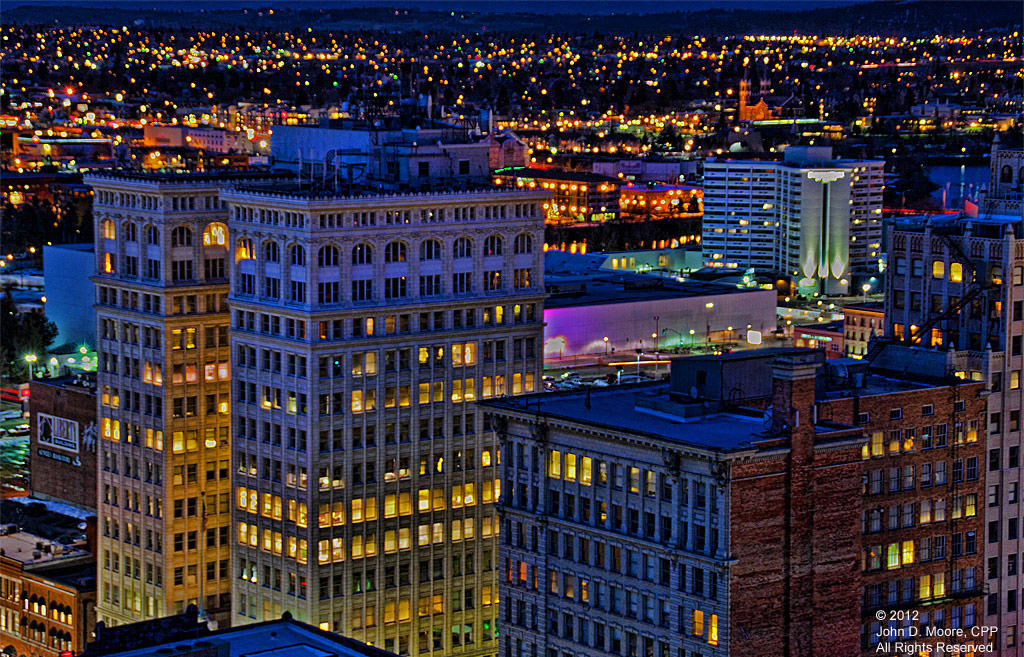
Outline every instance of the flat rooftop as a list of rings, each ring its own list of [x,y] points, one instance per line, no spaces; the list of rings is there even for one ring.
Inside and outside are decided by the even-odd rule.
[[[217,183],[258,179],[275,179],[294,178],[295,173],[275,172],[262,169],[218,169],[202,171],[150,171],[119,169],[105,169],[88,172],[85,176],[85,182],[98,179],[118,180],[154,183],[187,184]]]
[[[6,557],[13,559],[27,565],[35,564],[56,563],[63,559],[86,555],[87,553],[23,531],[19,531],[5,536],[0,536],[0,548]]]
[[[598,183],[604,182],[609,183],[622,184],[620,179],[587,172],[570,171],[553,168],[549,169],[534,167],[510,167],[496,170],[492,175],[496,177],[539,178],[579,182]]]
[[[604,273],[593,275],[545,275],[545,285],[551,295],[545,302],[545,309],[614,304],[666,299],[696,298],[760,292],[758,288],[738,288],[730,284],[690,280],[682,282],[669,278],[627,273]],[[566,291],[560,292],[559,287],[564,287]]]
[[[289,618],[282,619],[210,632],[195,638],[172,640],[142,648],[103,653],[109,657],[152,657],[156,655],[182,653],[227,646],[227,650],[218,654],[229,657],[395,657],[392,653],[337,634],[326,632]]]
[[[847,304],[842,307],[842,310],[850,310],[858,312],[871,312],[884,313],[884,302],[870,302],[866,303],[853,303]]]
[[[765,425],[762,415],[746,415],[735,412],[717,412],[689,417],[637,406],[638,401],[653,403],[660,401],[671,404],[668,394],[670,387],[667,383],[651,384],[639,384],[590,389],[590,409],[587,408],[587,391],[579,391],[545,393],[485,401],[482,405],[545,415],[550,417],[593,425],[612,430],[677,442],[691,447],[716,451],[738,451],[757,448],[755,443],[764,440]]]
[[[48,245],[44,246],[44,249],[55,249],[85,252],[95,252],[95,244],[91,242],[87,243],[82,243],[60,244]]]
[[[991,228],[1012,225],[1017,232],[1017,238],[1020,239],[1020,225],[1024,220],[1024,215],[988,213],[983,213],[977,217],[972,217],[961,214],[925,214],[907,217],[900,217],[893,219],[896,231],[923,232],[929,222],[936,233],[955,235],[963,235],[968,224],[975,227],[975,237],[996,238],[1002,238],[1002,232],[993,232]]]
[[[856,387],[844,387],[827,390],[820,394],[822,400],[832,400],[850,397],[855,394],[859,397],[863,397],[924,390],[950,385],[950,382],[899,379],[874,373],[867,373],[863,378],[863,385]],[[964,384],[972,383],[968,381]]]
[[[35,378],[31,383],[33,384],[46,385],[59,388],[69,388],[95,394],[96,390],[96,373],[91,372],[77,374],[58,377]],[[70,353],[78,353],[77,349]]]
[[[697,185],[676,185],[661,183],[655,183],[653,184],[626,184],[621,187],[621,192],[632,192],[636,193],[651,192],[686,191],[701,191],[704,187]]]
[[[440,179],[434,180],[420,192],[401,188],[391,183],[356,183],[349,185],[343,180],[331,180],[312,182],[297,182],[293,173],[290,180],[262,181],[243,181],[231,187],[239,193],[259,194],[305,200],[319,200],[365,198],[377,198],[403,196],[419,196],[443,194],[469,194],[473,193],[508,194],[543,193],[545,190],[523,190],[498,187],[484,181],[448,180]]]

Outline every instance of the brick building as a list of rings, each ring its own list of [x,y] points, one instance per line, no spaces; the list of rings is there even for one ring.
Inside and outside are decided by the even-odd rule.
[[[485,402],[504,438],[502,582],[504,655],[565,655],[584,646],[658,656],[737,654],[835,655],[876,654],[884,635],[914,639],[910,630],[969,628],[980,625],[983,580],[984,428],[985,400],[980,383],[958,380],[946,355],[889,346],[871,361],[827,360],[821,350],[776,349],[673,360],[670,385]],[[914,610],[909,625],[877,622],[875,613]]]
[[[818,418],[860,426],[869,438],[863,452],[864,466],[862,497],[862,647],[865,655],[878,654],[878,643],[885,640],[883,627],[896,639],[916,640],[906,629],[914,625],[923,636],[925,625],[940,628],[967,628],[982,624],[985,480],[984,425],[986,406],[983,384],[935,374],[948,369],[943,353],[922,354],[890,346],[870,363],[862,361],[826,369],[817,409]],[[917,610],[917,623],[876,621],[877,611]]]
[[[955,216],[905,218],[889,227],[885,309],[886,335],[931,349],[950,359],[959,377],[984,383],[987,393],[987,422],[983,422],[987,464],[984,468],[986,494],[985,585],[987,589],[984,624],[999,627],[998,639],[1004,656],[1024,655],[1022,644],[1024,574],[1019,570],[1021,513],[1019,491],[1024,482],[1024,469],[1020,468],[1021,418],[1024,402],[1021,373],[1024,368],[1024,223],[1019,215],[987,214],[983,217]]]
[[[759,379],[758,401],[775,405],[771,416],[713,399],[691,399],[679,388],[690,378],[673,373],[673,383],[488,401],[483,403],[500,432],[504,458],[501,598],[504,604],[500,655],[564,655],[595,650],[663,657],[686,655],[852,655],[859,649],[860,507],[849,503],[860,492],[863,433],[857,426],[814,421],[816,374],[822,356],[816,352],[788,350],[775,364],[772,377]],[[742,357],[728,362],[772,369],[769,361]],[[722,381],[722,376],[704,374],[705,393]]]
[[[793,346],[815,349],[824,349],[827,359],[840,358],[844,356],[844,333],[842,320],[837,320],[832,322],[806,325],[798,325],[793,327]]]
[[[882,337],[885,333],[885,322],[884,303],[849,304],[843,308],[844,318],[844,343],[846,355],[858,359],[864,358],[867,354],[870,340],[874,337]]]
[[[58,657],[65,651],[77,653],[85,649],[95,623],[96,579],[96,564],[94,554],[16,530],[0,537],[0,651],[6,656]]]
[[[553,195],[553,201],[544,203],[545,220],[547,224],[601,222],[619,219],[620,209],[620,180],[592,173],[571,171],[550,167],[533,166],[529,167],[512,167],[500,169],[492,173],[495,186],[522,189],[546,190]]]
[[[78,375],[54,379],[34,380],[30,385],[30,490],[33,497],[64,502],[80,508],[95,510],[97,489],[96,432],[96,392],[95,375]]]

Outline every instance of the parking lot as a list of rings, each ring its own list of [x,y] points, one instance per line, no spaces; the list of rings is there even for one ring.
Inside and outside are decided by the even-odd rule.
[[[0,405],[0,413],[3,417],[0,421],[0,497],[6,498],[26,495],[28,475],[29,441],[28,418],[17,417],[16,411],[20,411],[20,404],[4,401]]]

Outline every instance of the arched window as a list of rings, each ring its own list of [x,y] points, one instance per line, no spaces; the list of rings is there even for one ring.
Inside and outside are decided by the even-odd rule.
[[[203,233],[203,246],[217,246],[226,247],[228,243],[228,227],[224,224],[217,221],[206,226]]]
[[[523,233],[516,236],[514,244],[514,254],[532,253],[533,249],[533,243],[532,236],[525,233]]]
[[[320,248],[318,252],[318,266],[338,266],[340,258],[340,256],[338,248],[332,245],[327,245]]]
[[[1008,165],[1004,165],[1001,170],[1000,181],[1002,183],[1012,183],[1012,168]]]
[[[159,230],[156,226],[150,225],[145,228],[146,240],[147,244],[154,245],[159,245],[160,241],[160,235]]]
[[[454,244],[454,258],[463,258],[472,257],[472,242],[469,238],[461,237],[456,240]]]
[[[954,262],[950,264],[950,273],[949,280],[952,282],[962,282],[963,276],[963,268],[961,263]]]
[[[484,243],[484,256],[501,255],[503,251],[503,241],[501,237],[496,235],[487,237]]]
[[[420,260],[436,260],[442,258],[442,245],[440,241],[435,239],[431,239],[424,241],[421,245]]]
[[[371,245],[365,243],[361,243],[353,247],[352,254],[352,264],[355,265],[372,264],[373,260],[373,249]]]
[[[190,228],[186,226],[177,226],[172,231],[172,247],[191,246],[192,244],[192,232]]]
[[[407,249],[405,244],[399,241],[392,241],[385,246],[385,263],[404,262],[407,260]]]
[[[235,262],[237,263],[243,260],[251,260],[255,258],[254,249],[252,240],[247,237],[241,237],[236,241]]]
[[[129,242],[133,242],[137,241],[137,228],[135,224],[131,222],[127,222],[123,224],[124,232],[124,239]]]
[[[305,266],[306,262],[306,253],[305,248],[300,245],[293,245],[290,249],[290,256],[289,261],[291,265]]]
[[[102,234],[105,239],[116,239],[116,229],[115,224],[112,220],[108,219],[104,219],[101,223]]]
[[[280,262],[280,248],[277,242],[269,241],[264,244],[264,257],[266,262],[273,262],[275,263]]]

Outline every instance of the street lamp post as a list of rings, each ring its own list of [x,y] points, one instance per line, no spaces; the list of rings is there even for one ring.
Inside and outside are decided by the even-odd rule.
[[[658,377],[660,365],[660,335],[659,326],[660,316],[653,316],[656,326],[656,331],[652,336],[654,344],[656,360],[655,371],[655,377]]]
[[[602,338],[605,345],[606,357],[609,355],[609,338],[606,336]]]
[[[690,328],[689,332],[690,340],[690,347],[692,351],[692,349],[694,345],[695,334],[695,330]]]
[[[670,331],[676,334],[679,338],[678,347],[682,347],[683,334],[679,331],[671,328],[665,328],[667,329],[662,329],[661,333],[663,336],[666,332]]]
[[[714,302],[708,302],[705,304],[706,312],[706,348],[710,348],[710,317],[711,311],[714,306]]]
[[[36,354],[29,354],[24,357],[24,359],[28,364],[29,381],[31,382],[33,377],[33,372],[34,364],[37,362],[38,358]]]
[[[863,297],[865,305],[867,302],[867,294],[871,288],[871,285],[868,283],[866,283],[862,285]]]

